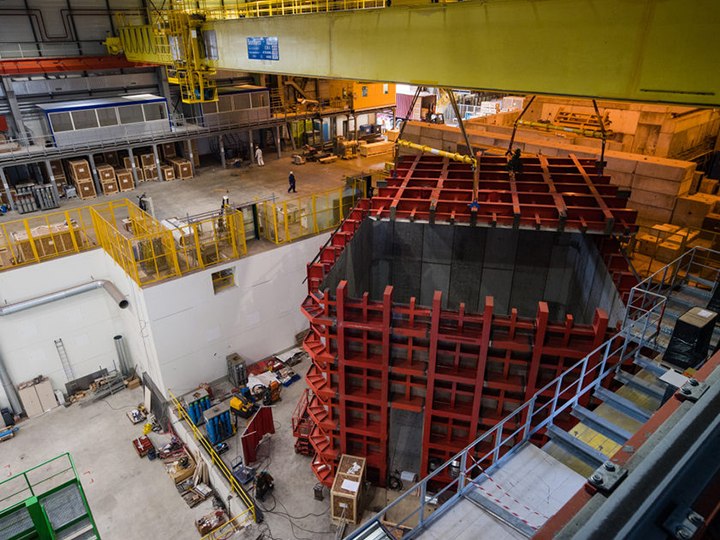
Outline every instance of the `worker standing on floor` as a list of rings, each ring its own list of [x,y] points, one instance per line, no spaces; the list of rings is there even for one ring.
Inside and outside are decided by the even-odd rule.
[[[255,156],[258,166],[264,166],[263,154],[261,148],[257,145],[255,152]]]
[[[288,192],[291,192],[296,193],[296,181],[293,172],[291,171],[289,175],[289,185]]]

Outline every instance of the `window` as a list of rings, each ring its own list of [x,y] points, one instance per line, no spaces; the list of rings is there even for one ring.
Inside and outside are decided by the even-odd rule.
[[[205,102],[207,103],[202,103],[202,110],[204,115],[211,114],[216,114],[218,111],[218,107],[217,102]]]
[[[233,107],[232,100],[232,96],[220,96],[218,102],[218,111],[222,113],[223,112],[228,112],[232,111]]]
[[[206,55],[207,59],[212,60],[219,60],[217,41],[216,34],[215,30],[208,30],[203,33]]]
[[[234,110],[245,110],[251,108],[250,95],[246,93],[242,94],[238,94],[233,96],[234,104]]]
[[[56,132],[63,132],[70,131],[74,130],[71,118],[70,113],[66,112],[59,113],[53,113],[49,114],[49,117],[53,131]]]
[[[166,118],[166,109],[164,103],[152,103],[148,104],[144,104],[143,107],[145,117],[145,121],[152,121],[161,120]]]
[[[362,86],[362,97],[368,97],[368,87],[366,86]]]
[[[118,124],[117,113],[115,107],[110,107],[106,108],[102,108],[96,110],[100,126],[103,127],[110,126],[114,126]]]
[[[144,120],[142,108],[142,105],[127,105],[118,107],[118,111],[121,123],[123,124],[142,123]]]
[[[83,110],[73,111],[72,114],[73,122],[76,130],[85,129],[98,128],[98,122],[95,110],[91,109],[89,110]]]
[[[252,107],[255,108],[263,107],[267,107],[266,92],[257,92],[252,94]]]
[[[234,267],[232,268],[226,269],[218,271],[211,274],[212,278],[213,288],[215,295],[219,292],[224,289],[235,286],[234,271]]]
[[[383,84],[383,94],[389,94],[389,84]]]

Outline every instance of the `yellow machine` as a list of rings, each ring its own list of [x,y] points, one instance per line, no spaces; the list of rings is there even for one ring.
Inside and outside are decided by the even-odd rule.
[[[239,417],[246,419],[250,418],[257,411],[258,407],[248,399],[239,395],[237,395],[230,400],[230,408],[233,414],[236,418]]]

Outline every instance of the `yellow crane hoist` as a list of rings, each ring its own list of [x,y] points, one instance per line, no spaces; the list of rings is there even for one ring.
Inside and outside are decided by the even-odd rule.
[[[147,12],[120,12],[115,14],[118,24],[118,37],[110,37],[104,42],[110,54],[124,53],[129,60],[138,62],[159,64],[167,66],[169,82],[180,85],[182,101],[186,103],[195,103],[217,101],[217,89],[215,81],[210,77],[217,72],[209,55],[210,42],[203,33],[202,26],[206,19],[206,14],[202,11],[192,9],[174,2],[169,9],[158,10],[154,9]]]

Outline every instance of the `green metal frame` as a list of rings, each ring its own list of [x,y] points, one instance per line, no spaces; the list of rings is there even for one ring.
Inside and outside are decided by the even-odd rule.
[[[89,519],[93,529],[96,539],[100,540],[100,536],[72,458],[69,453],[65,453],[44,462],[19,474],[0,482],[0,487],[21,477],[25,480],[26,487],[0,500],[0,504],[24,491],[28,491],[31,496],[0,511],[0,520],[24,508],[28,510],[35,529],[10,538],[9,540],[29,540],[33,539],[52,540],[56,538],[55,534],[61,532],[85,519]],[[54,530],[41,503],[46,498],[72,485],[76,485],[84,505],[86,513]],[[46,466],[64,457],[68,459],[70,466],[39,481],[32,483],[28,477],[28,473]],[[41,484],[68,472],[72,471],[73,477],[67,481],[47,491],[37,494],[35,488]]]

